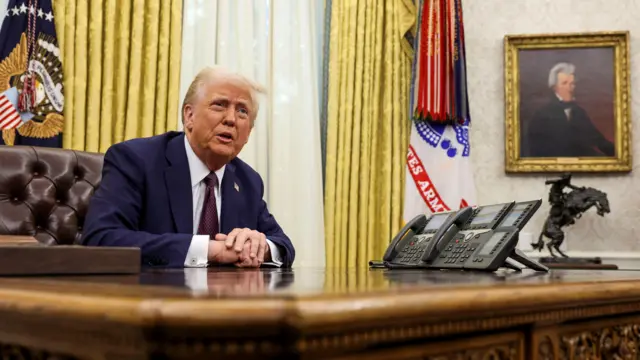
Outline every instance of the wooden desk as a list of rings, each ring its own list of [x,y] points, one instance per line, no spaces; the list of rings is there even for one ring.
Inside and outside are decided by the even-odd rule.
[[[640,335],[640,272],[556,270],[544,276],[530,272],[489,274],[444,272],[394,271],[359,269],[299,269],[292,271],[269,270],[190,269],[186,270],[149,271],[130,276],[31,278],[0,278],[0,359],[79,359],[407,359],[592,359],[637,358]]]

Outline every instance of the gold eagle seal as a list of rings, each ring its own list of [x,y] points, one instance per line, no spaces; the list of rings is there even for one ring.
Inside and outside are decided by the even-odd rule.
[[[22,33],[20,41],[7,57],[0,64],[0,93],[14,86],[21,92],[24,76],[28,69],[35,75],[36,105],[33,111],[34,117],[21,126],[17,130],[20,135],[28,137],[41,138],[48,138],[61,134],[64,124],[63,106],[64,108],[63,72],[59,49],[54,37],[44,34],[39,34],[31,60],[27,62],[27,41],[25,33]],[[16,136],[15,129],[1,131],[5,145],[14,145]]]

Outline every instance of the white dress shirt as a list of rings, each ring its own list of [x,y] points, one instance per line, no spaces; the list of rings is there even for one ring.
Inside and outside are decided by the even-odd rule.
[[[188,142],[186,135],[184,139],[191,179],[193,206],[193,234],[197,234],[197,231],[204,202],[206,186],[202,180],[211,172],[208,168],[196,155]],[[210,235],[193,235],[184,264],[185,267],[206,267],[208,262],[208,254]],[[265,265],[278,266],[282,266],[282,259],[278,247],[267,238],[267,243],[270,249],[272,262],[264,262]],[[214,190],[218,219],[218,224],[220,224],[221,205],[222,200],[219,185]],[[222,184],[222,182],[226,166],[224,166],[215,172],[218,179],[218,184]]]
[[[568,109],[564,109],[565,114],[567,118],[567,120],[571,120],[571,108],[566,108]],[[564,101],[557,93],[556,95],[561,102],[565,102]]]
[[[200,296],[208,295],[213,293],[215,295],[216,290],[221,290],[219,289],[212,289],[209,285],[209,274],[206,268],[194,268],[192,267],[184,269],[185,275],[185,284],[191,291],[193,295]],[[251,282],[238,285],[244,285],[247,293],[252,293],[252,290],[257,291],[263,286],[267,290],[272,291],[276,289],[278,283],[282,282],[282,274],[278,272],[273,272],[265,273],[261,272],[260,275],[268,279],[268,283],[261,284],[259,280],[257,279]]]

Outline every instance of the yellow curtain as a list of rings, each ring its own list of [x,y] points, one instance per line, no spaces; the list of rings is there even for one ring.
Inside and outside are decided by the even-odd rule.
[[[400,0],[345,0],[332,2],[331,13],[325,194],[325,220],[327,267],[352,267],[367,266],[369,259],[380,259],[392,237],[401,228],[406,155],[410,125],[408,109],[411,57],[405,50],[403,37],[415,20],[411,2]]]
[[[181,44],[182,0],[54,0],[55,24],[63,61],[65,98],[63,144],[65,148],[88,151],[105,152],[111,144],[132,138],[149,136],[175,129],[177,125]]]

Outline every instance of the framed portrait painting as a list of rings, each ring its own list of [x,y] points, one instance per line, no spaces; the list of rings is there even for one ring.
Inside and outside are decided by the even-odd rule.
[[[631,143],[630,86],[629,53],[629,32],[527,35],[507,35],[504,40],[505,75],[505,172],[623,172],[632,170]]]

